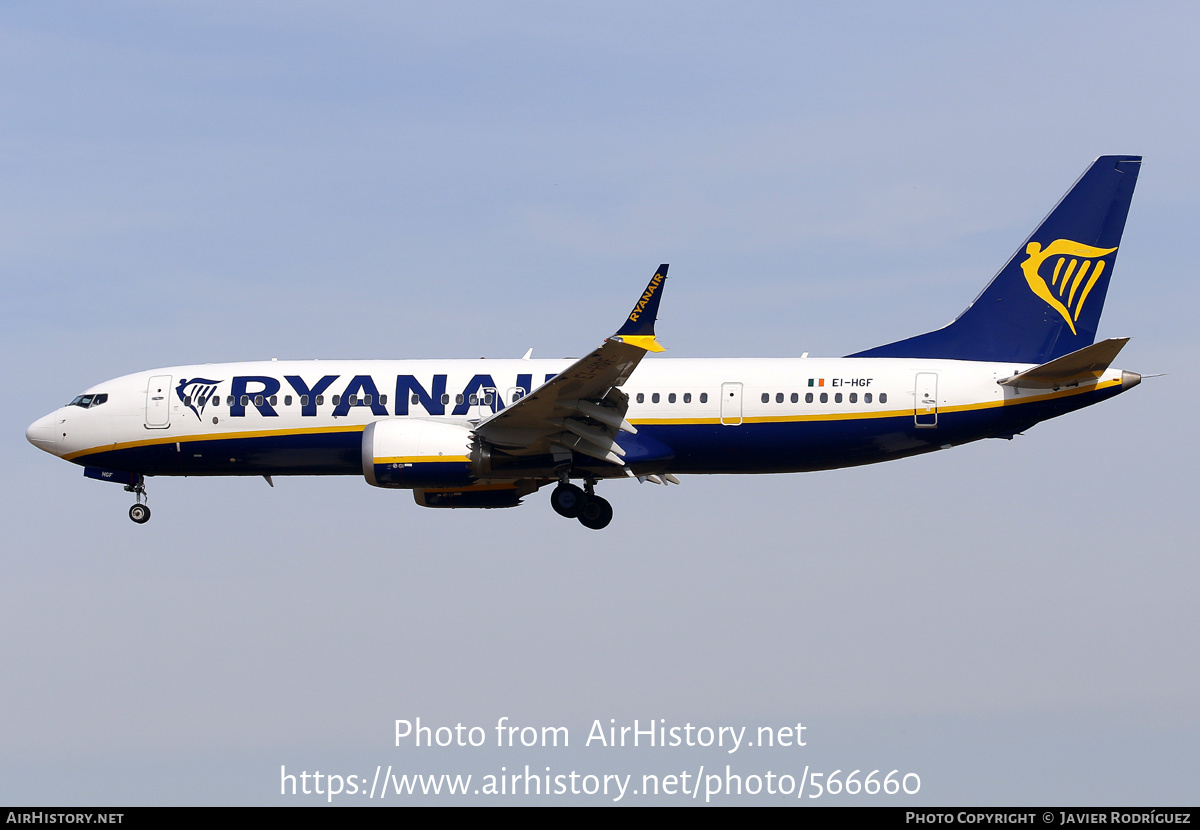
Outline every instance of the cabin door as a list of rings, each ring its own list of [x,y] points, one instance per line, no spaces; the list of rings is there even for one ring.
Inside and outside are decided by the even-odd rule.
[[[169,427],[169,394],[172,380],[172,376],[154,376],[149,379],[146,396],[145,427],[152,429],[161,429]]]

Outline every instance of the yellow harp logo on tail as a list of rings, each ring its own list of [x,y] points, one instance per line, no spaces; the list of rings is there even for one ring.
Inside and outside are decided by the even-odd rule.
[[[1056,239],[1044,248],[1037,242],[1029,242],[1025,250],[1029,256],[1020,266],[1032,291],[1061,314],[1070,327],[1073,334],[1077,334],[1074,326],[1093,287],[1105,270],[1106,261],[1101,258],[1116,251],[1117,247],[1103,249],[1064,239]],[[1048,284],[1040,269],[1047,260],[1053,260],[1053,270]]]

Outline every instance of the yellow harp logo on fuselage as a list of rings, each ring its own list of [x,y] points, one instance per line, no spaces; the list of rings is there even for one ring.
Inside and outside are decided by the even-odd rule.
[[[1064,239],[1056,239],[1044,248],[1037,242],[1029,242],[1025,250],[1029,256],[1020,266],[1032,291],[1056,310],[1069,325],[1073,334],[1077,334],[1074,326],[1093,287],[1105,270],[1106,261],[1101,258],[1116,251],[1117,247],[1103,249]],[[1054,259],[1054,264],[1049,284],[1040,272],[1044,262]]]

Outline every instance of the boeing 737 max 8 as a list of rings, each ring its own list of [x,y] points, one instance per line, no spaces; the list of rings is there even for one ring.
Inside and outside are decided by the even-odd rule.
[[[428,507],[494,508],[515,506],[542,486],[552,485],[550,504],[560,514],[597,530],[610,522],[613,508],[593,490],[600,480],[629,477],[666,485],[686,474],[801,472],[887,461],[986,438],[1009,438],[1039,422],[1104,400],[1137,385],[1141,376],[1109,367],[1128,338],[1094,340],[1140,165],[1139,156],[1104,156],[1095,161],[967,309],[945,328],[836,359],[648,359],[647,352],[662,352],[654,331],[668,266],[660,266],[618,332],[581,360],[277,361],[169,367],[101,382],[27,428],[27,439],[38,448],[82,466],[87,477],[124,484],[137,497],[129,516],[137,523],[148,521],[144,481],[151,476],[362,475],[371,486],[412,490],[418,504]]]

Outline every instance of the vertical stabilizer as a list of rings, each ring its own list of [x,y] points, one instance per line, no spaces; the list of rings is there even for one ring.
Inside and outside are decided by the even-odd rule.
[[[850,357],[890,357],[935,358],[1041,364],[1093,344],[1141,162],[1141,156],[1101,156],[1086,171],[976,299],[954,322],[944,328],[854,354]]]

